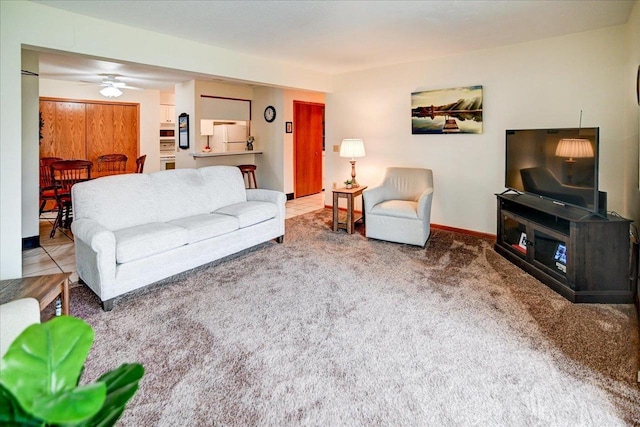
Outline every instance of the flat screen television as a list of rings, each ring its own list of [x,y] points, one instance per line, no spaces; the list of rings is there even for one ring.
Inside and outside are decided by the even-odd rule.
[[[577,206],[595,214],[606,217],[606,194],[598,191],[598,168],[599,128],[558,128],[550,129],[506,130],[506,152],[505,187],[515,191],[535,195],[565,205]]]

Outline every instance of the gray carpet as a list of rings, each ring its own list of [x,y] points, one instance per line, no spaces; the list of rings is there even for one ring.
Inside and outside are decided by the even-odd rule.
[[[285,244],[270,242],[118,299],[112,312],[101,312],[96,297],[83,286],[72,289],[72,314],[87,320],[95,328],[96,340],[87,362],[84,381],[93,380],[103,372],[125,362],[140,361],[147,369],[138,393],[130,403],[120,423],[126,426],[175,425],[274,426],[301,425],[343,426],[506,425],[610,426],[640,424],[640,391],[635,380],[638,364],[638,326],[633,305],[578,305],[570,303],[495,253],[489,240],[434,229],[426,249],[364,239],[361,228],[353,235],[331,232],[331,210],[322,210],[287,220]]]

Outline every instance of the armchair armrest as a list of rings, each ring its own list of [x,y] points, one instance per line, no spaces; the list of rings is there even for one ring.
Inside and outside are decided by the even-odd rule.
[[[433,196],[433,188],[427,188],[420,196],[418,199],[418,205],[417,210],[418,218],[430,220],[431,205]]]
[[[385,200],[386,198],[386,189],[382,186],[378,186],[366,190],[363,192],[363,196],[364,208],[365,212],[370,212],[373,207],[377,204]]]

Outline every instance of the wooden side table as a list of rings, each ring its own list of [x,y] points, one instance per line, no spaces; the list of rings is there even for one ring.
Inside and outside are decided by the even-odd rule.
[[[39,301],[41,311],[59,296],[62,298],[62,313],[69,316],[69,277],[72,273],[60,273],[47,275],[5,280],[0,281],[0,304],[22,298],[31,297]]]
[[[363,191],[368,187],[366,186],[358,186],[360,187],[348,189],[344,187],[333,190],[333,231],[336,231],[340,228],[345,228],[348,234],[353,234],[355,230],[355,222],[362,219],[364,223],[364,204],[362,210],[362,214],[356,215],[354,211],[354,199],[358,196],[362,196]],[[347,219],[346,223],[339,222],[338,210],[338,202],[340,198],[347,198]]]

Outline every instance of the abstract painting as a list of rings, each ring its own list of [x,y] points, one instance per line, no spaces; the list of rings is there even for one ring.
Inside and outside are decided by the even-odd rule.
[[[412,93],[411,98],[412,134],[479,134],[483,132],[483,94],[482,85],[465,87],[417,92]]]

